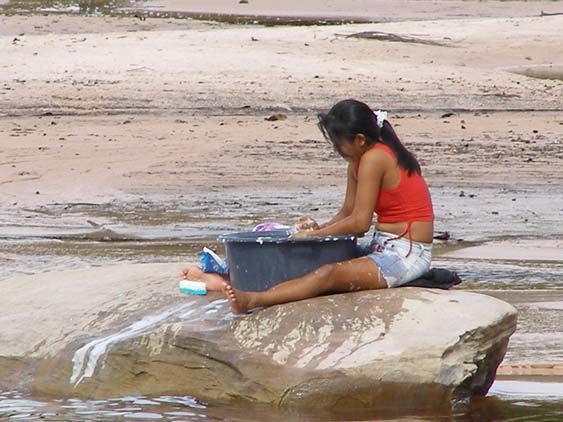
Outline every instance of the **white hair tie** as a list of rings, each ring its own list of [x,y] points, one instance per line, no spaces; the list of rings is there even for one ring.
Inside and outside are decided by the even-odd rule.
[[[387,117],[388,113],[384,111],[380,110],[376,111],[374,111],[374,113],[376,117],[379,128],[383,128],[384,124],[384,123],[387,119]]]

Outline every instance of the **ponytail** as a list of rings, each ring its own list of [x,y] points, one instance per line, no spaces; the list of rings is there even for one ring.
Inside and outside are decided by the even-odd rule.
[[[389,122],[385,119],[383,126],[380,130],[381,143],[387,145],[394,153],[398,161],[398,165],[406,170],[409,176],[414,173],[421,174],[421,168],[419,163],[415,156],[403,145],[398,136]]]

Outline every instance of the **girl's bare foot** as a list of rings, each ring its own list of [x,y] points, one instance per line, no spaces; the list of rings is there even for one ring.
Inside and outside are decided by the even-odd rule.
[[[196,266],[188,266],[181,269],[181,275],[183,279],[188,279],[188,275],[190,271],[194,268],[200,268]],[[194,281],[196,281],[195,279]]]
[[[251,299],[253,293],[249,292],[244,292],[234,288],[227,282],[223,282],[223,290],[227,297],[233,313],[238,314],[246,313],[254,307],[250,305]]]
[[[181,273],[184,279],[195,281],[201,281],[206,283],[206,287],[207,291],[223,291],[223,283],[229,282],[228,277],[219,274],[213,273],[206,273],[202,271],[199,267],[195,266],[190,266],[182,269]]]

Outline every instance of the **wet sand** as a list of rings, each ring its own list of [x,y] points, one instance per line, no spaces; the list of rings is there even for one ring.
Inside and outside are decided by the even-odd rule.
[[[141,195],[166,196],[218,190],[315,188],[330,186],[343,187],[346,163],[333,152],[316,127],[314,114],[296,114],[287,112],[288,120],[273,122],[264,121],[269,113],[257,111],[255,115],[223,116],[186,113],[171,115],[140,115],[129,112],[113,116],[33,116],[0,118],[0,134],[4,142],[0,155],[0,198],[6,203],[17,203],[21,206],[54,202],[89,202],[116,198],[124,200]],[[419,156],[430,186],[450,185],[459,187],[459,195],[477,207],[483,205],[473,190],[484,185],[512,188],[514,178],[519,181],[515,188],[545,186],[555,189],[563,183],[563,144],[561,114],[553,112],[527,113],[525,120],[517,113],[459,113],[443,119],[439,113],[422,113],[391,113],[391,118],[404,141]]]

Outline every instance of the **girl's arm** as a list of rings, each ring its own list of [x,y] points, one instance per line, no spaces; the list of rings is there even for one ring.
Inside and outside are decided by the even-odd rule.
[[[355,167],[353,163],[349,163],[347,170],[347,184],[344,202],[339,212],[329,221],[320,225],[311,217],[307,216],[303,216],[299,218],[297,225],[298,230],[304,231],[307,230],[318,230],[331,225],[350,215],[353,209],[357,185],[357,181],[354,172]]]
[[[344,202],[341,209],[330,221],[320,225],[320,229],[327,227],[334,224],[339,221],[347,217],[352,213],[354,206],[355,199],[357,186],[357,181],[354,173],[355,169],[354,163],[349,163],[347,171],[347,184]]]
[[[354,234],[363,234],[369,230],[373,218],[374,206],[377,200],[384,173],[384,169],[386,164],[384,155],[375,150],[372,150],[365,153],[362,157],[358,175],[357,186],[352,201],[352,208],[349,214],[327,226],[307,233],[307,237]]]

